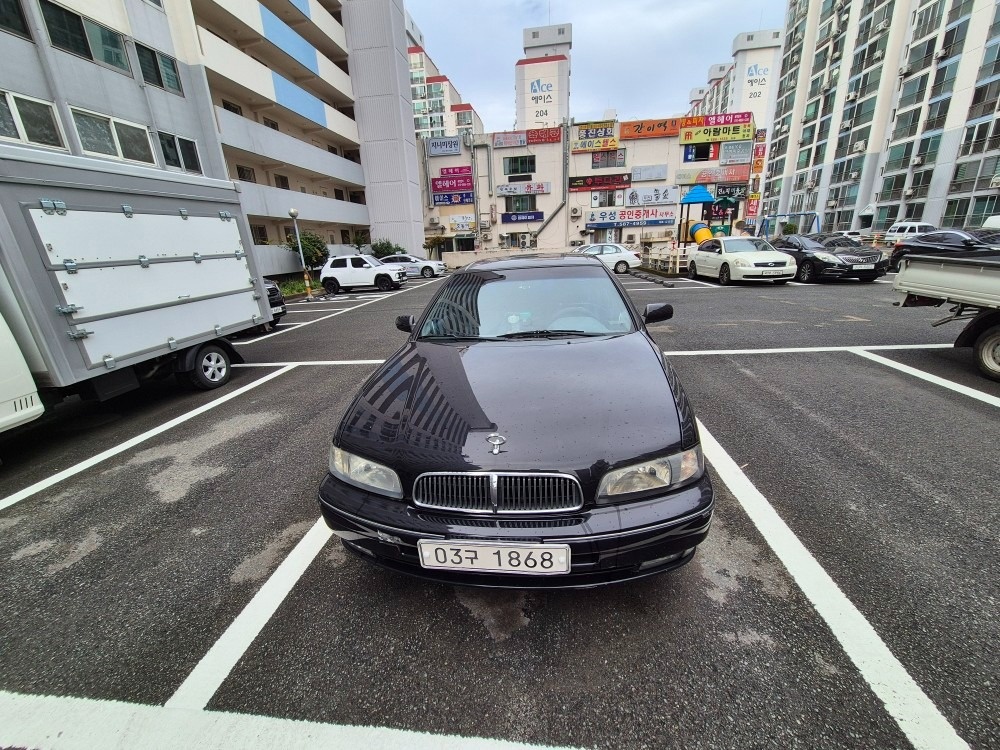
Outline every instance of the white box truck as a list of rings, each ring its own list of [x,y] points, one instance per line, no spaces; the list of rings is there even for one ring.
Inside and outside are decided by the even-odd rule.
[[[232,362],[243,362],[225,337],[272,320],[266,292],[256,269],[235,183],[126,164],[0,144],[0,432],[39,417],[45,404],[71,394],[104,400],[138,387],[144,379],[172,374],[198,388],[210,389],[228,382]]]

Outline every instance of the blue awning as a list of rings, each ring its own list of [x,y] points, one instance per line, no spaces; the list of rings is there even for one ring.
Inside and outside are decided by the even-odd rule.
[[[697,204],[712,203],[716,200],[709,191],[702,185],[695,185],[680,201],[681,204]]]

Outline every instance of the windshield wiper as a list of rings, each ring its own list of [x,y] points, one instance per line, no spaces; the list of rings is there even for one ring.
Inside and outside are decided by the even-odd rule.
[[[472,335],[444,334],[438,334],[434,335],[429,335],[421,336],[417,339],[421,341],[432,340],[467,341],[482,341],[499,340],[495,337]]]
[[[601,336],[607,335],[606,333],[586,332],[581,330],[559,329],[541,329],[537,330],[514,332],[502,335],[498,338],[505,339],[528,338],[541,338],[565,336],[580,336],[584,337]]]

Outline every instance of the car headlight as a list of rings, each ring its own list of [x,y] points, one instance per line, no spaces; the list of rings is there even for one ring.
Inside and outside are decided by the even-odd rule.
[[[700,445],[684,452],[610,471],[601,480],[597,495],[597,503],[609,503],[629,495],[656,490],[664,490],[676,487],[702,475],[704,471],[704,460]]]
[[[398,476],[395,471],[381,464],[358,456],[331,445],[329,460],[329,470],[332,475],[352,485],[396,498],[403,498],[402,486]]]
[[[737,258],[733,260],[733,265],[737,267],[743,268],[747,268],[752,267],[751,263],[745,259],[741,258]]]
[[[837,264],[841,264],[844,262],[840,258],[834,255],[828,253],[822,252],[814,253],[814,257],[821,261],[826,263]]]
[[[787,256],[786,263],[786,265],[791,266],[793,266],[798,265],[794,256]]]

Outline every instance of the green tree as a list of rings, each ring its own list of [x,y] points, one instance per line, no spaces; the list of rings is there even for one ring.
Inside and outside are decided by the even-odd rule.
[[[432,236],[427,238],[423,244],[423,248],[428,251],[428,258],[433,257],[440,258],[444,247],[450,243],[450,240],[441,236]]]
[[[362,254],[365,245],[369,244],[369,238],[366,233],[358,232],[354,232],[351,241],[351,245],[354,247],[357,254]]]
[[[371,242],[371,253],[377,258],[386,257],[392,255],[403,254],[407,253],[404,248],[388,239],[384,238]]]
[[[326,243],[320,236],[310,231],[301,231],[300,235],[302,247],[302,252],[307,268],[323,265],[326,261],[329,255]],[[286,244],[286,248],[297,255],[299,251],[298,245],[293,234]]]
[[[798,225],[793,223],[785,223],[783,226],[783,234],[787,235],[792,234],[797,234],[798,230]]]

